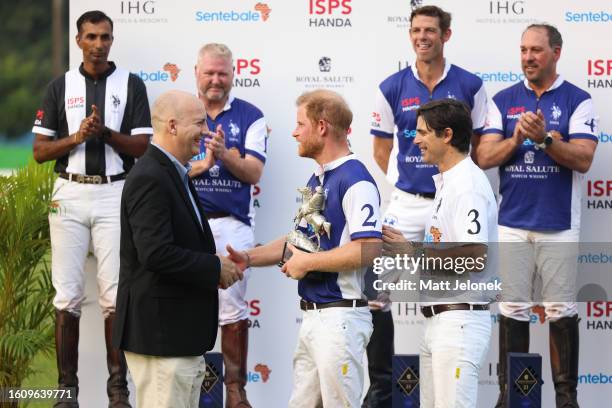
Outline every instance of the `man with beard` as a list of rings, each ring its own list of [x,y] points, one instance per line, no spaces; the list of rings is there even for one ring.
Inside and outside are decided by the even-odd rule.
[[[370,246],[380,244],[381,224],[379,217],[379,194],[373,179],[365,167],[350,151],[347,136],[352,120],[352,113],[340,95],[329,90],[317,90],[301,95],[297,101],[297,125],[293,135],[299,144],[298,152],[301,157],[312,158],[317,164],[316,169],[306,185],[313,193],[318,190],[325,194],[325,204],[321,214],[331,225],[330,233],[322,234],[320,240],[321,252],[307,253],[287,244],[292,254],[281,269],[287,276],[298,280],[298,292],[301,298],[300,307],[304,312],[293,362],[294,386],[288,407],[359,407],[364,378],[362,358],[372,330],[371,316],[363,292],[363,279],[368,259],[364,254]],[[286,238],[282,237],[272,242],[243,252],[229,248],[230,258],[241,267],[273,265],[281,261]],[[308,235],[306,220],[299,221],[298,229]]]
[[[206,107],[208,128],[215,132],[208,141],[201,143],[200,154],[191,162],[192,168],[190,173],[212,230],[217,248],[224,256],[226,244],[230,243],[240,250],[254,247],[254,236],[253,232],[254,210],[251,201],[253,186],[261,179],[267,152],[267,127],[262,112],[255,106],[230,94],[233,81],[233,63],[231,50],[223,44],[210,43],[203,46],[199,52],[195,72],[199,98]],[[243,280],[227,289],[219,289],[219,323],[221,327],[221,348],[224,358],[227,407],[249,407],[245,388],[247,380],[248,330],[248,309],[245,297],[249,272],[247,268]]]
[[[484,125],[486,110],[486,94],[482,80],[475,75],[449,62],[444,55],[444,47],[451,37],[451,15],[437,6],[427,5],[413,10],[410,18],[411,24],[409,33],[416,60],[413,65],[390,76],[381,83],[377,92],[371,127],[373,138],[374,159],[387,178],[395,187],[390,199],[390,203],[383,217],[383,222],[400,230],[408,241],[422,241],[425,231],[425,224],[432,209],[435,188],[432,177],[437,171],[434,165],[423,163],[418,147],[414,143],[416,132],[416,112],[420,106],[432,100],[452,98],[465,102],[470,109],[475,135],[479,135]],[[364,403],[367,408],[386,407],[391,405],[391,383],[394,327],[387,294],[383,292],[378,295],[377,301],[371,303],[375,329],[368,350],[369,373],[371,385]],[[476,143],[479,139],[473,136],[472,143]]]
[[[483,168],[499,166],[500,182],[499,240],[506,243],[502,255],[500,274],[504,285],[503,300],[500,304],[499,363],[500,396],[496,407],[505,407],[510,379],[506,377],[508,352],[529,352],[529,325],[534,277],[536,273],[542,278],[542,299],[549,324],[551,364],[557,407],[578,407],[577,394],[579,347],[578,316],[575,300],[578,244],[579,240],[582,178],[591,165],[597,143],[597,119],[590,95],[562,78],[556,70],[562,47],[562,36],[555,27],[545,24],[532,24],[524,31],[521,41],[521,64],[526,80],[498,92],[490,105],[485,133],[477,150],[478,163]]]

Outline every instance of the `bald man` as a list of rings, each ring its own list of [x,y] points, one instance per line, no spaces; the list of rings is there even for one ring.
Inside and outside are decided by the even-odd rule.
[[[207,132],[205,106],[193,95],[178,91],[169,91],[159,96],[152,108],[153,140],[147,151],[136,164],[124,186],[121,204],[121,244],[119,285],[117,299],[117,316],[114,329],[113,345],[123,350],[135,384],[138,407],[165,407],[180,408],[197,407],[200,387],[205,369],[203,354],[212,348],[216,339],[218,320],[218,287],[226,288],[242,278],[242,272],[227,257],[217,256],[213,236],[188,175],[190,159],[199,152],[200,141]]]

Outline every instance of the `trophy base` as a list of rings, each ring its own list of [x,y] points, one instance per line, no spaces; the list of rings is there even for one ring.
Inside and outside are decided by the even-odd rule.
[[[291,251],[288,247],[286,241],[283,247],[282,260],[278,264],[279,267],[282,267],[291,257],[293,255]],[[323,281],[325,272],[315,271],[311,271],[306,274],[303,279],[307,279],[319,281]],[[313,251],[294,245],[299,249],[305,252],[312,253]]]

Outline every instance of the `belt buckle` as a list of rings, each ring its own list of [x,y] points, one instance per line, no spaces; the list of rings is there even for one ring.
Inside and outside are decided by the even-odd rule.
[[[93,175],[95,176],[91,176],[91,180],[92,184],[102,184],[102,177],[98,175]]]

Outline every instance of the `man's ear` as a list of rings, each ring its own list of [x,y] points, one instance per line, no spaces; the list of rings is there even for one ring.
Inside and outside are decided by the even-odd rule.
[[[78,47],[82,49],[80,42],[81,41],[81,37],[80,33],[77,33],[75,37],[75,41],[76,41]]]
[[[322,119],[318,121],[317,126],[319,130],[320,135],[324,136],[327,132],[329,124],[324,120]]]
[[[176,135],[177,129],[177,123],[176,119],[168,119],[167,124],[167,129],[168,133],[175,135]]]
[[[453,136],[453,130],[450,128],[445,128],[443,131],[443,137],[444,143],[449,144],[450,144]]]

